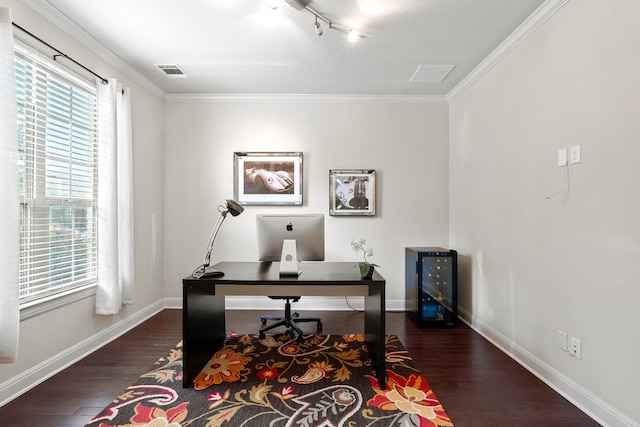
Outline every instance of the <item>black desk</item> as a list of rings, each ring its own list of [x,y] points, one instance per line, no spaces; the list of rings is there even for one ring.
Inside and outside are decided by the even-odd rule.
[[[225,276],[196,279],[190,276],[183,279],[183,387],[190,387],[195,378],[216,350],[222,347],[226,335],[225,318],[225,295],[285,296],[290,295],[313,296],[365,296],[365,319],[364,332],[370,356],[381,388],[386,386],[385,355],[385,279],[376,272],[371,280],[361,280],[357,263],[347,262],[299,262],[302,273],[299,277],[279,277],[279,263],[239,262],[221,262],[213,267],[224,272]],[[256,333],[260,327],[256,324]]]

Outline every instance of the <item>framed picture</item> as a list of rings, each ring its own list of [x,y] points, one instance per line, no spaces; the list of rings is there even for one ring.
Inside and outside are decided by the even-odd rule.
[[[375,170],[339,169],[332,169],[330,172],[330,215],[334,216],[347,215],[358,215],[371,216],[375,215]]]
[[[243,205],[301,205],[303,201],[302,186],[302,174],[303,156],[301,152],[234,152],[234,199]]]

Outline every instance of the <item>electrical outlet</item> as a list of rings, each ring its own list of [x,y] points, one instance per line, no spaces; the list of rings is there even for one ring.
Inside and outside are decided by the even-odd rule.
[[[566,333],[560,330],[558,330],[558,347],[562,349],[563,351],[567,352],[568,350],[568,337]]]
[[[571,146],[569,151],[570,163],[573,164],[580,163],[581,161],[581,146],[579,145],[573,145],[575,146]]]
[[[578,339],[574,337],[571,337],[570,341],[570,345],[569,352],[572,356],[577,358],[580,359],[582,358],[582,345],[581,340]]]
[[[567,164],[567,149],[565,148],[558,150],[558,166],[561,167],[566,166]]]

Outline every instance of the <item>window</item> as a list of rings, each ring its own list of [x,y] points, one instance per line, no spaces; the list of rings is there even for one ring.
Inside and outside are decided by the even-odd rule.
[[[43,58],[16,44],[15,62],[17,91],[20,201],[21,205],[20,238],[20,300],[21,306],[96,284],[97,268],[97,103],[95,86],[76,78],[48,60]]]

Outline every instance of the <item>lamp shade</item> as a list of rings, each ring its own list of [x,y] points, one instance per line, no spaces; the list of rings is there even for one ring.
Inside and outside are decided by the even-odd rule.
[[[226,200],[227,204],[227,209],[229,213],[233,216],[237,216],[239,215],[244,211],[244,207],[243,207],[237,202],[233,200],[229,199]]]

